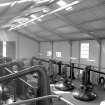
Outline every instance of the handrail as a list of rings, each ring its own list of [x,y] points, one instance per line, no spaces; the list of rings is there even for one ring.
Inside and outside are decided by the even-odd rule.
[[[105,76],[105,72],[102,72],[95,69],[91,69],[89,70],[97,73],[104,74]],[[40,60],[46,62],[50,63],[49,62],[50,58],[49,60],[45,60],[41,58],[33,57],[33,59]],[[62,63],[60,64],[65,65],[68,67],[72,67],[70,64],[65,63],[61,61],[62,62]],[[72,68],[81,69],[79,70],[84,70],[86,69],[81,67],[75,66]],[[58,64],[60,61],[56,61],[55,60],[54,64]],[[95,66],[87,65],[85,66],[89,66],[93,67]],[[75,63],[73,64],[77,64],[79,63]],[[53,59],[50,60],[54,61]],[[80,65],[82,65],[81,63]]]
[[[37,97],[39,98],[34,98],[26,100],[21,100],[23,101],[16,102],[9,104],[3,104],[6,105],[16,105],[28,103],[35,102],[35,101],[47,99],[52,98],[56,98],[61,101],[66,103],[68,105],[75,105],[69,101],[65,99],[61,96],[57,95],[46,95],[48,96]]]
[[[48,78],[47,73],[44,67],[37,65],[38,66],[33,66],[25,69],[16,73],[15,73],[8,75],[0,77],[0,82],[2,82],[14,79],[22,76],[33,72],[37,72],[40,78],[39,79],[39,83],[38,81],[39,84],[38,85],[40,90],[38,91],[39,93],[38,92],[38,97],[48,95],[50,94],[50,86]],[[38,103],[38,105],[44,105],[42,104],[49,105],[50,104],[50,100],[46,99],[47,100],[43,100],[43,101]]]
[[[41,61],[49,63],[50,60],[55,61],[54,59],[46,59],[35,57],[34,57],[31,59],[41,60]],[[63,62],[65,61],[61,61],[62,63],[62,65],[66,65],[69,66],[70,64],[69,63],[71,62],[65,63]],[[89,66],[85,64],[84,64],[80,64],[78,65]],[[97,66],[91,66],[97,68],[99,67]],[[56,62],[60,62],[58,61],[56,60]],[[77,64],[79,63],[75,63],[73,64]],[[105,69],[105,68],[101,68],[101,69]],[[73,63],[73,62],[72,61],[72,63]]]

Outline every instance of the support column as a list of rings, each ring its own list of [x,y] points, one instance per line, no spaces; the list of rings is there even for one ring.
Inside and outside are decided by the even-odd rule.
[[[101,71],[101,67],[102,57],[102,41],[101,40],[98,42],[99,46],[99,53],[98,58],[99,56],[98,61],[98,70]],[[99,76],[100,78],[100,73]]]
[[[79,51],[78,58],[78,63],[80,66],[80,61],[81,57],[80,59],[81,49],[81,42],[79,40],[79,49],[78,53]]]
[[[78,67],[80,67],[80,61],[81,57],[80,59],[81,49],[81,41],[79,41],[79,45],[78,48],[79,46],[78,50],[79,48],[78,55]],[[78,70],[78,74],[77,78],[81,77],[80,76],[80,70]]]
[[[53,41],[51,41],[51,54],[52,52],[51,59],[53,59],[54,58],[53,51],[54,53],[53,48]]]
[[[41,57],[41,53],[40,42],[36,42],[38,43],[38,57],[40,58]]]
[[[72,54],[72,41],[69,41],[70,51],[69,49],[70,52],[70,56],[69,54],[70,58],[68,59],[70,59],[70,63],[72,63],[72,58],[71,60]]]
[[[20,37],[21,36],[17,35],[16,48],[16,59],[20,59]]]

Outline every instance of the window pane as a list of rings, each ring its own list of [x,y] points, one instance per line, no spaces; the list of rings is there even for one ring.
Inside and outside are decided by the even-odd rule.
[[[6,57],[6,41],[3,41],[3,57]]]
[[[83,58],[89,58],[89,43],[81,43],[81,48],[80,57]]]
[[[61,52],[56,52],[56,57],[62,57],[61,54]]]
[[[88,51],[81,51],[81,54],[87,54],[88,56]]]

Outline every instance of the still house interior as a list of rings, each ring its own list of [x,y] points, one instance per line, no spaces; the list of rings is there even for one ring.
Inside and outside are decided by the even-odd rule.
[[[105,105],[105,22],[105,0],[0,0],[0,105]]]

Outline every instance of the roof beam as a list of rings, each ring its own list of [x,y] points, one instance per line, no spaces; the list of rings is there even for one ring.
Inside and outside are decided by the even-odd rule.
[[[78,25],[87,24],[85,23],[90,23],[98,21],[102,21],[105,20],[105,17],[101,17],[101,18],[94,19],[85,21],[78,24]]]
[[[88,32],[96,32],[105,31],[105,28],[100,28],[102,29],[98,29],[88,30]]]
[[[41,41],[39,41],[33,37],[29,36],[29,35],[18,30],[13,30],[13,32],[17,33],[19,35],[27,38],[34,41],[39,42]]]
[[[24,29],[27,33],[28,32],[33,35],[37,37],[38,38],[42,39],[46,41],[50,41],[50,40],[42,36],[35,34],[37,33],[31,32],[27,27]]]
[[[81,38],[77,39],[73,39],[69,41],[77,41],[90,40],[95,40],[92,38]],[[57,42],[66,41],[68,40],[55,40],[52,42]],[[44,42],[49,42],[47,41],[41,41]],[[105,38],[104,37],[104,39],[105,39]],[[101,38],[101,40],[102,40],[102,39]]]
[[[7,6],[5,10],[2,10],[4,11],[0,13],[0,18],[2,18],[7,12],[8,14],[8,10],[9,11],[11,7],[9,6]],[[29,4],[23,8],[22,8],[18,14],[18,15],[25,11],[27,9],[33,4],[31,3]],[[17,14],[16,13],[16,15],[17,15]]]
[[[97,40],[98,44],[100,41],[99,37],[95,36],[93,33],[89,32],[85,29],[84,29],[79,25],[78,25],[70,20],[70,19],[65,16],[65,17],[62,15],[55,13],[56,16],[70,26],[72,26],[78,29],[83,33],[86,33],[92,37],[96,40]]]

